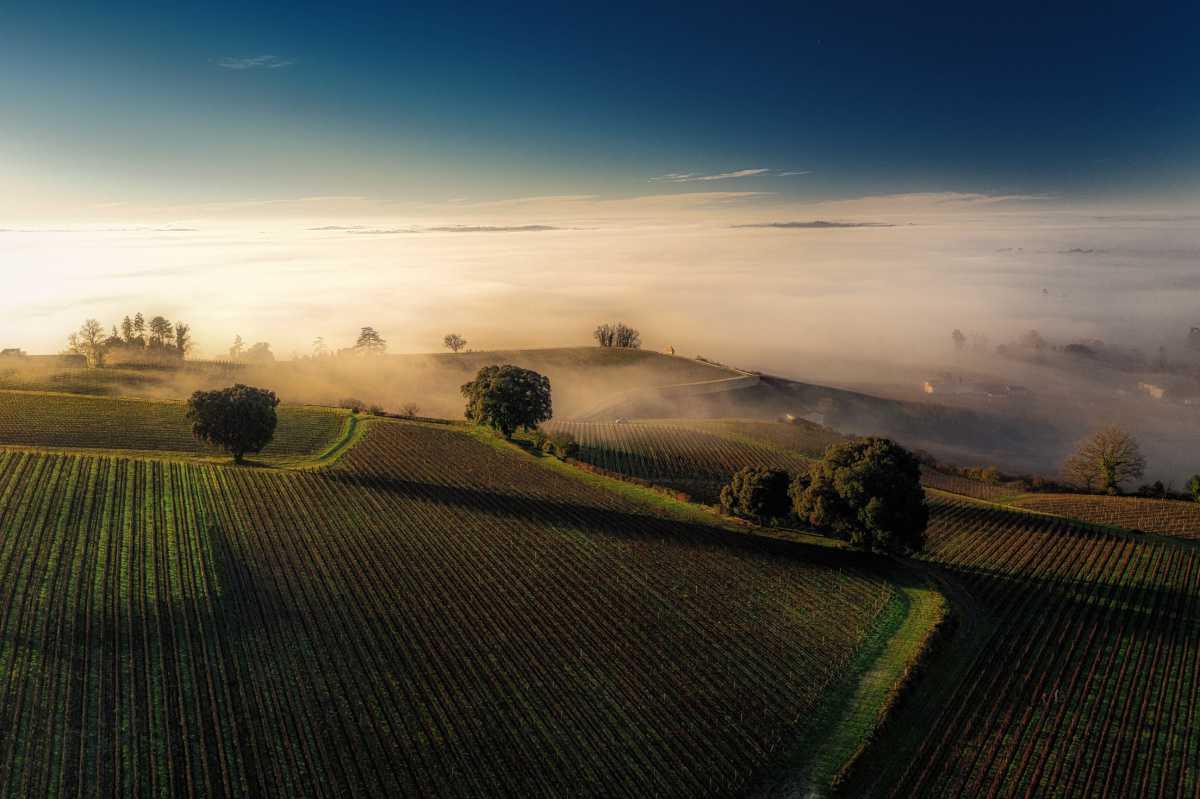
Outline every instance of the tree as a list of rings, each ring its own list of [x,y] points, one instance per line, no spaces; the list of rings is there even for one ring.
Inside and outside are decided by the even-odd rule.
[[[467,341],[459,335],[455,333],[450,333],[445,336],[443,340],[443,345],[448,349],[455,353],[462,351],[467,346]]]
[[[461,387],[461,393],[467,400],[465,417],[476,424],[489,426],[497,430],[507,439],[519,428],[531,430],[552,417],[551,391],[549,379],[534,371],[511,365],[494,365],[481,368],[475,379]]]
[[[103,327],[96,319],[87,319],[78,331],[68,336],[68,351],[74,354],[83,355],[87,360],[89,365],[95,368],[103,367],[108,345]]]
[[[312,349],[314,358],[318,358],[323,357],[329,353],[323,337],[319,336],[314,339]]]
[[[616,323],[605,323],[597,326],[593,333],[593,337],[600,347],[637,349],[641,347],[640,333],[622,322]]]
[[[365,355],[377,355],[385,353],[386,347],[386,342],[372,326],[362,327],[354,348],[357,353]]]
[[[149,323],[149,346],[157,348],[161,348],[171,345],[174,333],[171,323],[165,318],[161,316],[154,316]]]
[[[1188,491],[1195,502],[1200,502],[1200,474],[1194,474],[1189,480],[1187,484]]]
[[[267,363],[274,362],[275,357],[271,350],[269,342],[257,342],[242,353],[241,360],[250,363]]]
[[[235,335],[235,339],[229,350],[230,359],[234,361],[240,360],[244,351],[244,343],[242,337],[239,335]]]
[[[133,327],[133,323],[130,317],[127,314],[123,319],[121,325],[121,333],[124,343],[128,345],[133,343],[134,334]]]
[[[133,329],[134,337],[140,340],[144,345],[145,325],[145,321],[142,313],[139,312],[135,314],[133,322]]]
[[[808,473],[797,476],[790,489],[794,510],[804,520],[816,527],[828,530],[846,539],[855,547],[898,554],[920,551],[924,547],[928,510],[920,479],[920,463],[912,453],[889,439],[872,437],[832,445]]]
[[[965,348],[967,341],[965,334],[959,329],[954,329],[951,335],[956,350],[961,351]]]
[[[721,508],[724,513],[753,519],[765,525],[773,520],[787,517],[790,511],[789,492],[790,477],[785,470],[751,466],[742,468],[733,475],[730,483],[722,488],[720,495]]]
[[[1119,493],[1120,483],[1143,477],[1146,463],[1135,438],[1118,426],[1109,426],[1098,431],[1081,443],[1076,453],[1067,459],[1063,468],[1064,475],[1071,481],[1089,490],[1097,489],[1110,494]]]
[[[245,453],[258,453],[271,441],[277,424],[276,406],[280,403],[273,391],[238,384],[226,389],[194,392],[188,402],[187,418],[192,424],[193,436],[211,445],[221,447],[232,454],[236,463],[242,463]]]
[[[174,327],[174,331],[175,347],[180,358],[184,358],[191,350],[193,346],[191,335],[191,329],[190,325],[182,322],[177,322]]]

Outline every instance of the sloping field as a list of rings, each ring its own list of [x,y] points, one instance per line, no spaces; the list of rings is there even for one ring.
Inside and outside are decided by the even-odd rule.
[[[876,746],[872,772],[851,785],[849,795],[922,796],[1194,796],[1200,789],[1200,723],[1200,555],[1190,546],[1101,532],[1055,519],[937,495],[933,497],[927,561],[979,603],[982,617],[974,625],[991,631],[959,675],[932,675],[909,705],[909,714]]]
[[[1200,539],[1200,503],[1135,497],[1063,494],[1041,494],[1023,497],[1013,503],[1020,507],[1065,516],[1096,524],[1109,525],[1140,531],[1190,539]]]
[[[113,449],[173,452],[216,455],[220,452],[193,438],[183,404],[179,402],[107,398],[49,393],[0,391],[0,446],[9,445],[57,448]],[[347,413],[338,410],[313,407],[280,405],[277,410],[278,424],[274,439],[257,458],[317,456],[334,444],[342,434],[347,423]]]
[[[607,490],[449,429],[379,420],[333,470],[297,471],[236,468],[206,463],[11,451],[0,458],[0,795],[496,795],[691,796],[734,794],[755,776],[854,656],[895,589],[846,553],[731,533],[702,523],[676,522]]]
[[[924,486],[988,501],[998,501],[1012,497],[1024,490],[1019,484],[990,483],[943,472],[922,465],[921,480]]]
[[[686,492],[698,501],[710,503],[717,501],[721,486],[728,482],[732,473],[745,466],[773,466],[794,471],[806,468],[807,458],[800,453],[741,435],[729,433],[720,423],[671,421],[643,423],[581,422],[551,422],[544,426],[546,430],[571,432],[580,444],[579,459],[595,466]]]

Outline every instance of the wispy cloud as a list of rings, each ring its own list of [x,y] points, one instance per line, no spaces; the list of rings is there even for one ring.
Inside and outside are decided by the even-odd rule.
[[[535,232],[557,230],[563,229],[558,227],[539,224],[504,226],[480,225],[474,226],[462,225],[431,227],[426,229],[433,232],[469,233],[478,232]]]
[[[561,230],[565,228],[541,224],[526,224],[522,225],[451,225],[420,227],[371,228],[359,225],[330,225],[307,228],[313,231],[337,231],[357,235],[379,235],[416,234],[428,232],[445,233],[493,233],[516,232],[535,232]]]
[[[792,229],[825,229],[848,228],[879,227],[893,227],[893,224],[877,222],[836,222],[819,220],[811,221],[793,221],[737,224],[730,226],[734,228],[769,228]]]
[[[778,173],[778,177],[799,176],[803,176],[812,174],[812,170],[795,170],[791,171],[783,171]]]
[[[743,169],[729,172],[707,175],[696,173],[670,173],[652,178],[650,182],[676,182],[674,183],[722,180],[756,176],[768,173],[770,170],[766,168],[755,168],[753,169]]]
[[[367,197],[358,195],[327,195],[323,196],[310,196],[300,198],[296,201],[309,203],[322,202],[362,202],[367,200]]]
[[[288,67],[296,63],[294,59],[289,59],[267,54],[253,56],[237,57],[224,57],[217,59],[215,63],[222,68],[232,70],[267,69],[279,69]]]

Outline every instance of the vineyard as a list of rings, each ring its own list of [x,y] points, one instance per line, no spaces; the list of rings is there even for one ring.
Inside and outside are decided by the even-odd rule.
[[[848,553],[731,533],[704,523],[670,520],[614,493],[445,428],[381,421],[333,468],[320,471],[263,470],[194,462],[12,451],[0,453],[0,772],[1,795],[376,795],[725,795],[742,790],[817,703],[895,594],[888,580],[860,568]]]
[[[184,403],[125,398],[115,399],[63,394],[0,391],[0,444],[54,448],[114,449],[210,454],[219,453],[193,438]],[[290,459],[318,455],[329,448],[344,434],[348,418],[345,412],[317,407],[280,405],[277,411],[279,420],[274,440],[262,453],[263,458]]]
[[[893,796],[1196,796],[1200,789],[1200,555],[1191,548],[1083,528],[1062,520],[936,495],[931,498],[930,548],[925,558],[955,584],[967,590],[982,610],[977,625],[992,631],[964,673],[942,684],[930,680],[925,696],[913,703],[937,709],[923,717],[915,709],[895,736],[879,744],[893,759],[894,773],[865,775],[853,792],[866,793],[870,778],[877,793]]]
[[[1127,529],[1191,539],[1200,539],[1200,503],[1147,498],[1065,494],[1046,494],[1023,497],[1013,504],[1027,509],[1069,517],[1096,524],[1115,526]]]
[[[1007,483],[990,483],[944,472],[922,465],[921,474],[921,481],[924,486],[979,499],[991,501],[1001,501],[1011,497],[1025,490],[1021,484]]]
[[[686,492],[698,501],[712,503],[717,500],[721,486],[728,482],[732,473],[745,466],[771,466],[796,471],[807,468],[808,458],[799,451],[790,451],[768,441],[757,441],[722,422],[670,422],[645,423],[552,422],[545,426],[546,430],[571,432],[580,444],[580,459],[595,466]]]

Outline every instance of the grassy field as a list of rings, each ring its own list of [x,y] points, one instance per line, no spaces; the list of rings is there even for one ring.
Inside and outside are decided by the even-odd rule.
[[[316,471],[237,468],[205,462],[11,451],[0,454],[0,715],[0,795],[417,795],[729,795],[748,786],[855,660],[897,588],[849,552],[730,532],[698,514],[647,506],[561,464],[549,469],[528,456],[446,427],[376,420],[334,467]]]
[[[38,392],[0,391],[0,446],[23,446],[56,449],[82,449],[159,451],[218,457],[228,457],[192,437],[184,403],[126,398],[109,398]],[[254,461],[277,464],[291,464],[318,457],[348,434],[349,414],[344,411],[318,407],[281,405],[277,410],[278,425],[274,439],[259,455],[250,456]]]

